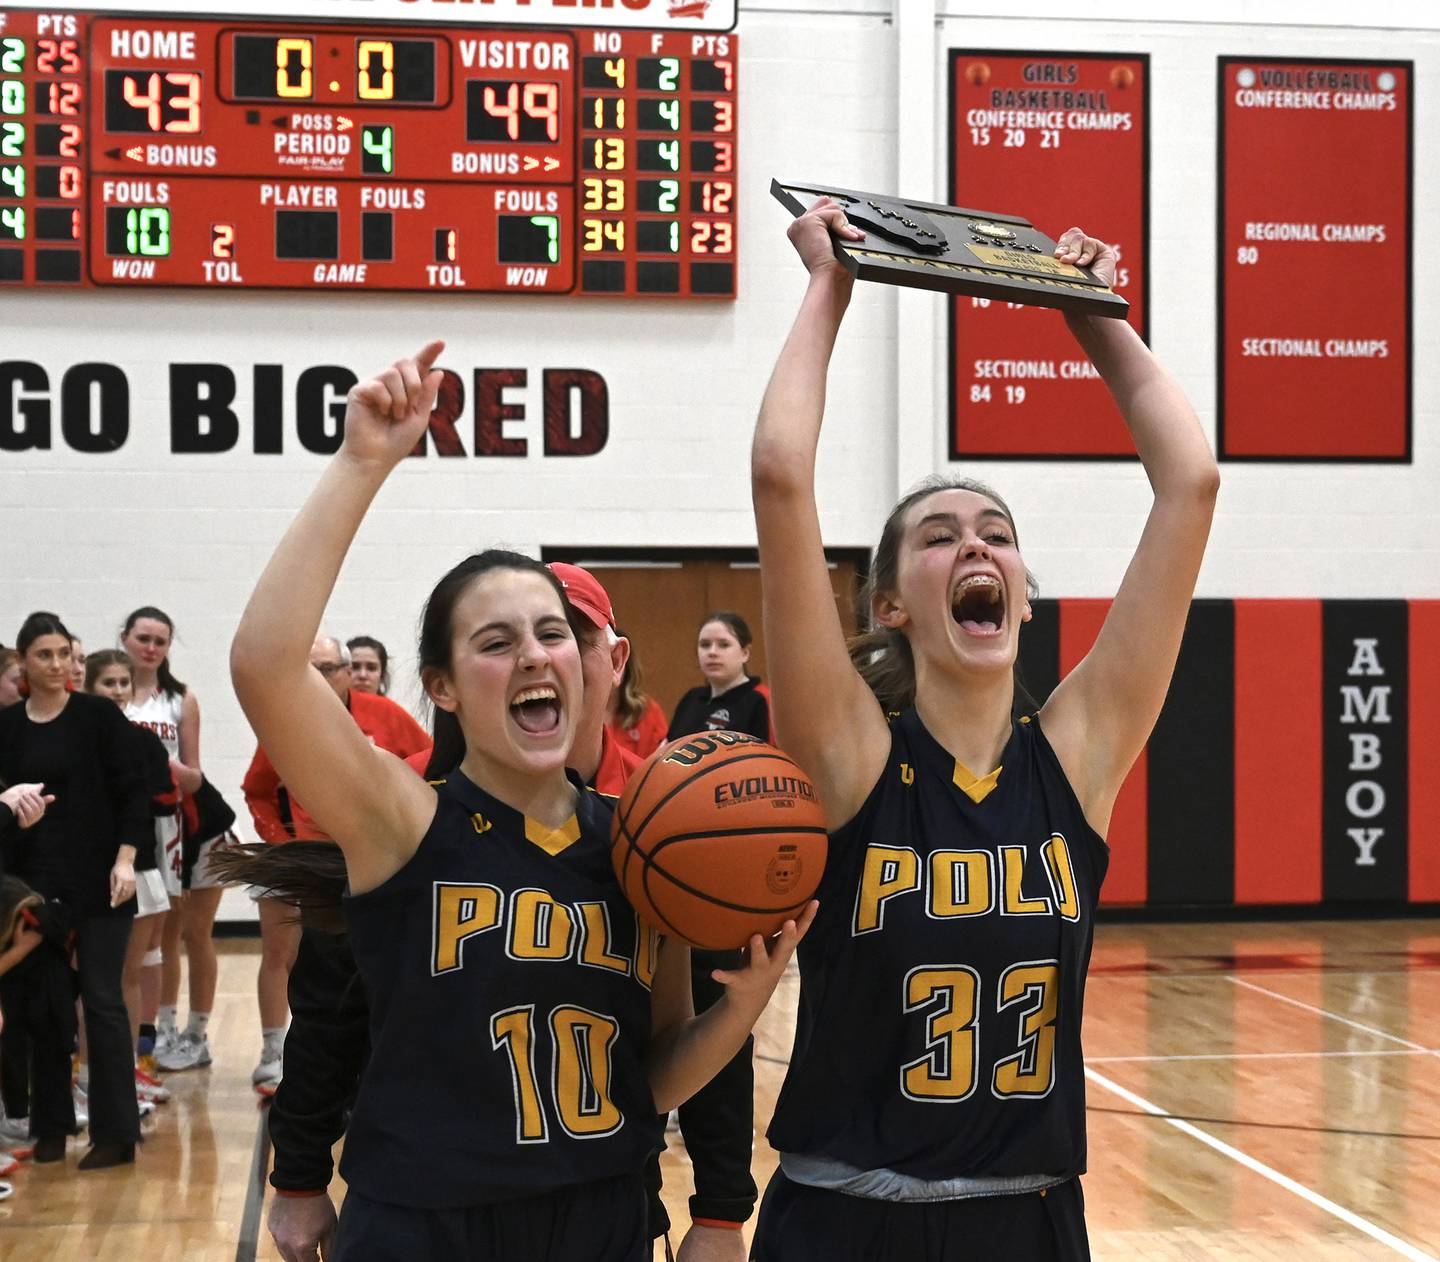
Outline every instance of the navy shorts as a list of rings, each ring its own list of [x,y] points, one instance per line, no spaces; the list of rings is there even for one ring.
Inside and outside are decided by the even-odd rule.
[[[1026,1262],[1089,1262],[1090,1254],[1084,1220],[1083,1198],[1078,1178],[1039,1193],[929,1202],[894,1202],[864,1198],[795,1183],[777,1169],[763,1197],[750,1258],[756,1262],[988,1262],[1000,1257]]]
[[[639,1174],[562,1187],[543,1195],[455,1209],[416,1209],[372,1200],[351,1188],[342,1206],[331,1262],[550,1262],[648,1262],[651,1255],[646,1192]]]

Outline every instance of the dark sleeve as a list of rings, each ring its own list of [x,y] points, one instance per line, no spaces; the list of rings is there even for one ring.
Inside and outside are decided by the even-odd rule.
[[[674,740],[681,736],[688,735],[695,730],[696,718],[694,703],[697,690],[692,690],[684,695],[677,705],[666,735],[666,741]]]
[[[326,1189],[333,1175],[332,1145],[344,1134],[346,1120],[368,1052],[368,1000],[346,937],[305,929],[287,989],[292,1018],[284,1043],[284,1076],[269,1108],[269,1128],[274,1157],[271,1185],[280,1190],[302,1192]]]
[[[114,703],[104,701],[93,709],[98,733],[98,753],[105,784],[114,812],[114,840],[116,845],[132,845],[139,852],[142,847],[154,845],[154,830],[146,782],[142,750],[135,738],[135,728]]]

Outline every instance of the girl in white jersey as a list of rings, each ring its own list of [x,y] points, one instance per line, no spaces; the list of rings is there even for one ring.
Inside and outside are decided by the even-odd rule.
[[[166,887],[178,912],[155,918],[142,977],[142,1025],[155,1024],[154,1066],[174,1070],[209,1064],[210,1059],[206,1029],[214,998],[217,968],[211,932],[221,892],[219,888],[183,892],[180,853],[179,847],[171,851],[163,868]],[[166,747],[182,797],[200,788],[200,712],[196,696],[170,669],[168,655],[174,636],[174,623],[164,611],[149,605],[130,612],[119,641],[133,662],[134,698],[124,712],[131,721],[154,732]],[[190,1020],[183,1037],[177,1027],[176,1016],[180,978],[180,942],[183,935],[190,962]],[[142,1068],[152,1069],[142,1048]]]

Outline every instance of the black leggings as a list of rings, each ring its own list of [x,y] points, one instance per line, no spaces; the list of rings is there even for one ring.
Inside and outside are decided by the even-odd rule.
[[[0,1053],[8,1062],[5,1093],[7,1110],[28,1105],[32,1137],[51,1138],[75,1132],[71,1083],[71,1058],[75,1042],[75,975],[60,948],[45,943],[4,979],[5,1030],[0,1035]],[[121,978],[133,920],[126,916],[95,916],[80,920],[75,927],[75,952],[88,1047],[90,1135],[92,1142],[133,1143],[140,1139],[133,1055]]]
[[[764,1194],[750,1257],[757,1262],[986,1262],[1005,1257],[1020,1262],[1090,1262],[1079,1179],[1074,1179],[1043,1192],[934,1202],[898,1202],[875,1200],[798,1184],[777,1170]]]

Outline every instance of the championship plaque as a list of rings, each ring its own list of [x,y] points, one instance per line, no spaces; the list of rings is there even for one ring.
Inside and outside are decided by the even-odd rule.
[[[831,235],[836,257],[859,279],[1124,319],[1130,304],[1097,279],[1092,270],[1061,262],[1054,257],[1056,243],[1022,217],[907,200],[826,186],[773,182],[771,193],[798,218],[821,196],[831,197],[843,208],[849,221],[866,233],[865,241],[843,241]]]

